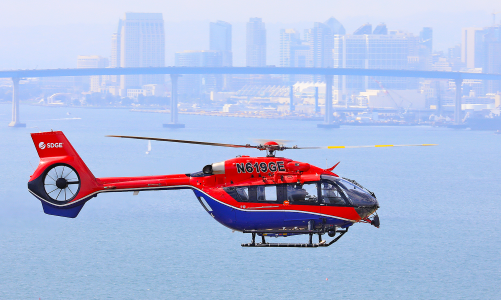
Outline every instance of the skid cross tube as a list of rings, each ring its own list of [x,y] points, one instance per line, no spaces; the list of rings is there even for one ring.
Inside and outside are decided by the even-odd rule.
[[[246,243],[240,245],[243,247],[303,247],[307,248],[328,247],[338,241],[342,236],[348,232],[348,227],[344,230],[338,230],[339,235],[331,241],[327,243],[321,239],[322,234],[326,232],[322,230],[244,230],[243,233],[252,233],[252,243]],[[265,238],[265,234],[282,234],[280,233],[301,234],[309,234],[309,243],[266,243]],[[262,239],[262,243],[255,243],[255,234],[261,234]],[[314,234],[319,234],[319,243],[312,243],[312,238]]]

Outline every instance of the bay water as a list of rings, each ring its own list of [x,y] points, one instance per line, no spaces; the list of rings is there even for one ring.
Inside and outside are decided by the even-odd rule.
[[[249,118],[234,118],[180,115],[180,122],[187,124],[185,129],[166,129],[161,127],[171,119],[168,114],[131,112],[125,109],[91,109],[64,107],[21,106],[21,118],[28,128],[9,128],[12,106],[0,103],[0,299],[176,299],[180,298],[221,299],[245,299],[264,298],[287,299],[333,298],[408,299],[499,299],[501,282],[501,186],[501,135],[486,132],[427,127],[344,127],[330,130],[316,129],[316,122]],[[75,220],[43,214],[41,203],[27,191],[27,182],[39,160],[29,132],[62,130],[96,177],[153,175],[197,172],[205,165],[241,155],[265,155],[257,150],[152,142],[152,152],[146,156],[147,141],[104,137],[108,134],[145,136],[241,144],[254,143],[254,139],[290,139],[289,145],[310,146],[437,143],[435,147],[369,148],[356,149],[291,150],[278,154],[325,168],[340,162],[335,173],[356,180],[376,194],[381,207],[378,212],[382,223],[379,229],[366,224],[355,224],[341,240],[330,247],[315,249],[287,248],[242,248],[239,244],[249,242],[251,236],[232,231],[216,222],[201,206],[190,190],[129,193],[103,193],[86,204]],[[307,236],[278,238],[276,242],[306,242]]]

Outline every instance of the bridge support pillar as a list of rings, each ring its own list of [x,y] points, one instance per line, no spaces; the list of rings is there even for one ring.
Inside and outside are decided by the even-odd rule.
[[[20,79],[18,78],[12,78],[13,84],[12,108],[12,120],[9,124],[10,127],[26,127],[26,124],[20,123],[19,116],[19,83]]]
[[[289,113],[291,113],[295,110],[294,105],[294,86],[292,85],[291,84],[289,94],[290,100]]]
[[[315,107],[314,112],[315,114],[319,113],[319,106],[318,102],[319,98],[319,92],[318,87],[315,87]]]
[[[333,118],[332,97],[333,75],[325,75],[326,88],[325,99],[325,120],[323,124],[317,124],[318,129],[319,128],[339,128],[339,124],[337,124],[333,123]]]
[[[185,128],[185,125],[183,124],[178,123],[178,103],[177,98],[178,96],[177,91],[178,83],[178,79],[180,75],[174,74],[170,74],[172,87],[171,90],[171,122],[163,125],[164,128]]]
[[[455,80],[456,90],[455,108],[454,115],[454,124],[458,125],[461,124],[462,116],[461,102],[462,98],[462,81],[464,81],[460,78],[456,78]]]

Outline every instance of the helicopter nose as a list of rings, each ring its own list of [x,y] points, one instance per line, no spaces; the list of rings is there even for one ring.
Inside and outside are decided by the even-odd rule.
[[[370,216],[371,215],[379,208],[379,204],[375,196],[373,194],[372,196],[364,197],[363,201],[358,201],[357,205],[355,209],[360,218],[363,219]]]

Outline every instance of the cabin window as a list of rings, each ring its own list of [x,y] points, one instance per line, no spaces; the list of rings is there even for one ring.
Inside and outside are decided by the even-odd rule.
[[[311,183],[297,184],[291,184],[287,185],[287,200],[292,204],[307,204],[311,205],[318,204],[318,187],[316,182],[309,182]]]
[[[238,196],[240,201],[249,201],[248,191],[248,187],[237,187],[236,190]]]
[[[236,187],[227,187],[223,188],[231,197],[237,201],[242,202],[278,202],[278,192],[282,190],[281,186],[269,185],[262,186]],[[281,196],[280,199],[283,200]]]
[[[332,182],[326,180],[322,180],[321,185],[321,200],[324,204],[331,205],[343,205],[341,206],[348,205],[348,204],[346,200],[346,197],[338,186]]]
[[[268,201],[277,201],[277,187],[273,185],[268,185],[270,186],[265,186],[265,200]]]

